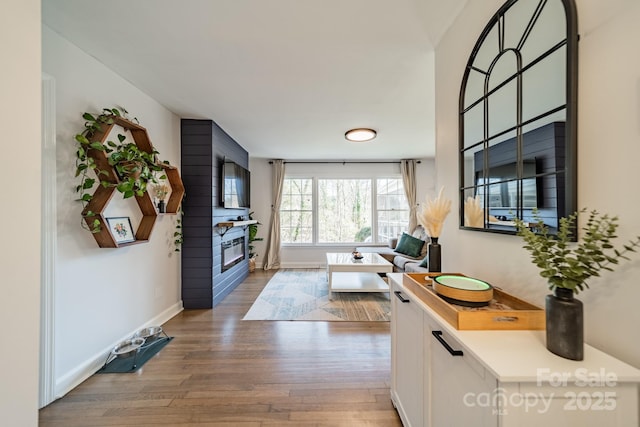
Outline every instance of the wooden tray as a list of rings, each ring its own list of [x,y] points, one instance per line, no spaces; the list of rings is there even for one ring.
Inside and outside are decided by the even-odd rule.
[[[494,297],[489,306],[478,308],[464,307],[452,304],[439,297],[433,290],[431,286],[431,278],[443,274],[452,274],[463,275],[459,273],[403,273],[403,285],[458,330],[545,330],[545,313],[543,309],[519,299],[501,290],[494,287]]]

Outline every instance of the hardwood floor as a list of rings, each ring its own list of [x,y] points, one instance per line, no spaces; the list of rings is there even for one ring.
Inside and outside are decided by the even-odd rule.
[[[176,338],[136,373],[94,375],[64,397],[40,411],[40,426],[217,426],[251,427],[266,426],[402,426],[390,399],[390,339],[388,322],[241,321],[244,315],[274,272],[256,271],[213,310],[186,310],[163,325],[165,331]]]

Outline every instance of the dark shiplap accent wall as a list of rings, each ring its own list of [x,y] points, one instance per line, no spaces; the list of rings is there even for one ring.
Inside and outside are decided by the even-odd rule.
[[[221,274],[221,241],[235,238],[247,233],[243,228],[232,228],[222,237],[215,224],[249,214],[247,209],[226,209],[219,207],[220,193],[220,165],[225,157],[248,169],[248,153],[212,120],[182,119],[181,124],[181,154],[182,176],[186,191],[186,195],[183,205],[183,229],[184,241],[182,247],[182,300],[186,309],[211,308],[217,304],[248,276],[248,261],[247,259]]]
[[[565,122],[553,122],[523,134],[523,151],[522,156],[524,160],[535,160],[537,172],[539,174],[558,172],[557,174],[543,176],[538,179],[538,214],[550,227],[558,227],[558,217],[566,216],[565,209]],[[512,138],[489,148],[489,167],[496,167],[514,162],[516,155],[516,139]],[[483,165],[482,151],[475,154],[475,171],[481,173]],[[509,209],[492,208],[492,214],[510,215]],[[525,220],[532,220],[529,208],[525,214]]]

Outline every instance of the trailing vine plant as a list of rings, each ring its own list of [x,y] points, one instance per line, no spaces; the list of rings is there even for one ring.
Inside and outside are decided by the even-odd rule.
[[[106,187],[115,187],[122,194],[124,199],[136,196],[142,196],[147,190],[149,183],[157,183],[161,180],[166,179],[166,175],[157,176],[164,170],[157,162],[158,151],[154,149],[149,153],[139,148],[135,143],[126,141],[126,136],[122,134],[117,134],[118,142],[107,140],[104,144],[98,141],[91,141],[95,134],[102,131],[102,125],[113,125],[115,117],[122,117],[129,120],[127,116],[128,112],[123,108],[104,108],[101,114],[96,115],[86,112],[82,116],[85,121],[83,131],[75,136],[77,145],[75,165],[76,167],[75,176],[81,180],[75,188],[83,207],[83,216],[82,227],[96,234],[101,231],[101,223],[96,217],[96,213],[90,210],[85,212],[85,208],[93,198],[94,188],[96,184]],[[108,171],[100,169],[94,158],[89,155],[89,150],[97,150],[105,153],[108,163],[114,169],[119,181],[115,183],[102,179],[110,175]]]
[[[175,225],[174,238],[174,252],[180,252],[182,247],[183,239],[182,220],[184,213],[181,206],[177,212]]]

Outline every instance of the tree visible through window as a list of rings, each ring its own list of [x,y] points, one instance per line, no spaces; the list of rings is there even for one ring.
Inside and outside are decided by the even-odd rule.
[[[281,208],[281,237],[283,243],[298,244],[319,244],[378,243],[387,243],[389,239],[397,237],[407,230],[409,215],[409,209],[401,178],[358,178],[354,179],[300,178],[285,177]]]
[[[371,202],[371,179],[318,179],[318,243],[362,242],[371,235],[372,215]],[[362,230],[369,229],[368,237]]]
[[[409,208],[405,193],[403,184],[401,179],[397,178],[391,178],[389,179],[377,179],[377,231],[378,235],[377,242],[386,243],[392,238],[396,238],[406,231],[412,231],[407,229],[409,221]]]
[[[294,179],[288,178],[284,180],[280,212],[281,222],[281,241],[285,243],[313,243],[313,206],[312,179],[307,178],[299,179]]]

